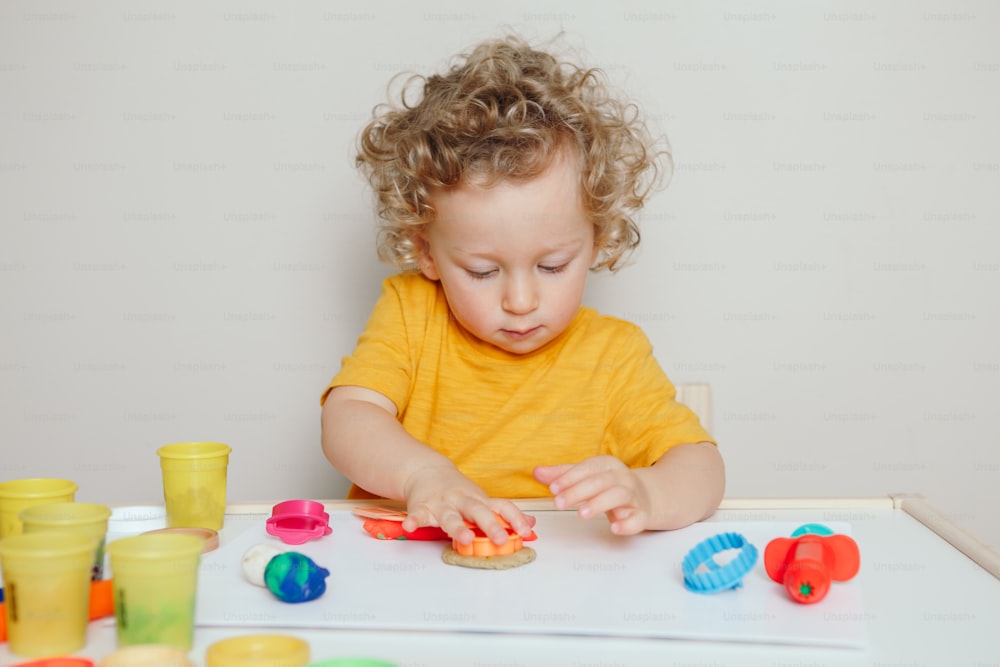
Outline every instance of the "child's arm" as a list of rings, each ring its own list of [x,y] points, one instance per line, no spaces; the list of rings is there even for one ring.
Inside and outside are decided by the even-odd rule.
[[[716,510],[722,499],[725,483],[724,464],[716,446],[709,442],[674,446],[649,468],[630,469],[614,456],[593,457],[576,464],[544,466],[535,469],[535,478],[550,487],[557,509],[575,507],[582,518],[590,518],[603,512],[607,514],[612,532],[622,535],[634,534],[646,530],[669,530],[683,527],[706,518]]]
[[[530,534],[534,521],[508,500],[490,498],[446,457],[409,435],[396,418],[396,408],[393,402],[378,392],[358,386],[340,386],[332,389],[325,400],[322,412],[322,445],[325,455],[338,471],[367,491],[386,498],[406,500],[408,517],[403,524],[404,530],[413,531],[422,526],[439,526],[450,536],[466,544],[472,542],[475,533],[464,524],[465,519],[472,521],[496,544],[505,543],[508,534],[494,514],[501,514],[522,537]]]

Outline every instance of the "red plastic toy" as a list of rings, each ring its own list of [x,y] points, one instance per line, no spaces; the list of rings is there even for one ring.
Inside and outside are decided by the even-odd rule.
[[[840,534],[821,535],[807,533],[797,537],[773,539],[767,546],[764,553],[764,563],[767,574],[773,581],[783,584],[790,597],[797,602],[805,604],[817,603],[827,595],[832,581],[848,581],[856,575],[860,566],[860,554],[856,542],[848,536]]]
[[[452,540],[441,528],[429,526],[421,527],[413,531],[403,531],[402,522],[408,515],[403,511],[375,506],[365,507],[355,508],[353,513],[360,518],[364,518],[363,528],[368,534],[377,539],[388,540],[410,540],[429,541]],[[523,538],[525,542],[538,539],[533,530],[528,537]],[[497,517],[508,530],[508,534],[514,534],[507,522]],[[465,523],[476,532],[478,528],[470,523]]]

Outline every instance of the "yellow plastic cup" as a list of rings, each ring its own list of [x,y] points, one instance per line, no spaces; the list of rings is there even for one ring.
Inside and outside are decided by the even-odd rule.
[[[226,502],[226,488],[228,457],[232,450],[228,445],[214,442],[187,442],[168,445],[158,448],[162,473],[168,527],[197,527],[219,530],[223,525]]]
[[[177,647],[155,644],[128,646],[118,650],[107,656],[100,663],[100,667],[196,667],[189,659],[186,651]]]
[[[142,644],[160,644],[172,646],[189,651],[192,646],[198,569],[204,541],[197,537],[183,534],[151,533],[121,539],[110,543],[108,548],[113,584],[118,647]]]
[[[298,638],[286,635],[262,634],[234,637],[216,642],[209,646],[206,652],[206,667],[303,667],[309,663],[310,651],[308,643]]]
[[[75,533],[44,532],[9,537],[0,542],[0,567],[3,573],[5,604],[9,648],[12,653],[32,657],[69,654],[85,646],[91,580],[90,576],[96,538],[91,535]]]
[[[72,502],[78,489],[77,484],[69,480],[49,478],[34,478],[13,480],[0,483],[0,539],[21,534],[22,526],[19,515],[22,510],[37,505],[60,502]]]
[[[93,536],[97,541],[92,563],[91,578],[95,581],[102,578],[103,571],[106,535],[111,509],[103,504],[66,502],[33,506],[21,511],[20,516],[25,534],[51,531],[80,533]]]

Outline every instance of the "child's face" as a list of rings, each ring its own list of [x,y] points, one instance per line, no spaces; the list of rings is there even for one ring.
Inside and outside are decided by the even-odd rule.
[[[453,315],[466,330],[485,342],[517,355],[535,351],[562,333],[571,322],[581,305],[586,278],[595,258],[594,229],[582,205],[579,184],[579,168],[574,159],[564,152],[543,172],[531,180],[520,182],[502,181],[488,188],[466,183],[450,190],[434,192],[430,198],[438,217],[424,229],[421,270],[428,279],[440,281]]]

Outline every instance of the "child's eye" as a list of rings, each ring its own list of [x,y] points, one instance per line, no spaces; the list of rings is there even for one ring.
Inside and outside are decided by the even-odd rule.
[[[476,280],[482,280],[488,278],[494,274],[495,270],[478,271],[471,269],[466,269],[466,273],[471,277]]]
[[[539,265],[539,269],[547,273],[559,273],[563,271],[568,267],[568,263],[564,264],[555,266]]]

